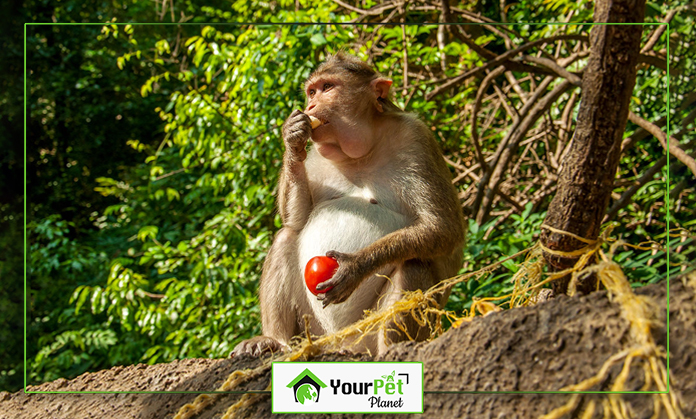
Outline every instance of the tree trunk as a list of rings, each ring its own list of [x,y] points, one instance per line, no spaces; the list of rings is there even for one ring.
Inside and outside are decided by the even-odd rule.
[[[582,98],[575,132],[570,150],[561,165],[558,190],[550,205],[544,224],[558,230],[570,233],[589,240],[595,240],[598,236],[602,220],[608,205],[620,157],[621,143],[629,111],[629,105],[636,78],[636,64],[640,49],[642,25],[597,25],[592,28],[590,37],[591,51],[582,82]],[[594,23],[643,23],[646,0],[597,0],[595,8]],[[550,250],[569,252],[585,247],[587,243],[565,234],[542,227],[541,241]],[[577,259],[544,254],[551,269],[562,270],[573,266]],[[589,278],[578,284],[577,291],[585,293],[597,288],[597,278]],[[556,294],[567,293],[569,276],[558,280],[553,286]]]

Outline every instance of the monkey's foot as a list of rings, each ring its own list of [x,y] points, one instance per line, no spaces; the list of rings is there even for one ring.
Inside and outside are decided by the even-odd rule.
[[[263,336],[257,336],[239,343],[230,354],[230,358],[242,354],[248,354],[257,357],[266,352],[277,352],[283,350],[285,346],[273,338],[261,335]]]

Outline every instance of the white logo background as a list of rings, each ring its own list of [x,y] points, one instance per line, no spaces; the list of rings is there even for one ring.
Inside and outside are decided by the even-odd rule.
[[[308,363],[290,362],[273,362],[272,367],[272,405],[273,413],[295,413],[314,412],[339,413],[423,413],[423,364],[419,362],[350,362],[328,363],[312,362]],[[303,404],[295,401],[294,389],[286,386],[303,373],[307,369],[327,386],[319,391],[318,402],[307,401]],[[362,390],[362,394],[353,394]]]

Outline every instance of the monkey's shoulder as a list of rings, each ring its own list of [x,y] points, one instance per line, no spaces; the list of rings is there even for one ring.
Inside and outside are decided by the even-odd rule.
[[[388,131],[387,142],[391,149],[390,157],[399,161],[401,166],[407,165],[408,167],[409,163],[420,165],[427,164],[437,164],[438,160],[441,160],[442,153],[434,134],[435,127],[429,127],[418,115],[408,112],[404,112],[391,116],[391,121],[393,129]]]

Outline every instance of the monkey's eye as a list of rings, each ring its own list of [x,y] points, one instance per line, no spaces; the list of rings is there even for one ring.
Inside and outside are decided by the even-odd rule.
[[[328,90],[333,87],[333,84],[329,83],[325,83],[322,88],[324,91]]]
[[[310,89],[308,92],[308,97],[312,98],[315,94],[315,90],[314,89]]]

